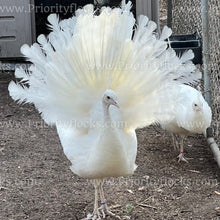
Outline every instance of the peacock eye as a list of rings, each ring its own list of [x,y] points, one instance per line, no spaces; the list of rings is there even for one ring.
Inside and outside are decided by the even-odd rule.
[[[107,99],[110,99],[109,95],[108,97],[107,95]]]
[[[194,106],[199,106],[196,104],[194,104]]]

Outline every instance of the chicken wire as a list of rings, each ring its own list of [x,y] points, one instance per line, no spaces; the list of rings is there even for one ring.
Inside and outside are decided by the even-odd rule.
[[[220,142],[220,139],[219,141],[220,133],[220,81],[220,1],[218,0],[211,0],[209,6],[210,28],[209,32],[210,36],[210,61],[209,70],[211,74],[211,89],[212,101],[213,121],[213,125],[215,130],[215,134],[218,139],[217,140],[219,146]]]
[[[201,7],[201,0],[172,0],[172,29],[174,34],[191,34],[197,31],[197,29],[201,35],[202,26]]]
[[[220,144],[220,98],[220,37],[220,0],[209,0],[209,35],[210,43],[209,41],[210,47],[210,58],[209,69],[211,84],[212,109],[213,117],[213,124],[214,132],[218,145]],[[201,4],[201,0],[172,0],[172,26],[173,34],[191,34],[197,31],[201,34],[202,32],[202,25]],[[167,0],[161,0],[160,5],[164,7],[166,4]]]

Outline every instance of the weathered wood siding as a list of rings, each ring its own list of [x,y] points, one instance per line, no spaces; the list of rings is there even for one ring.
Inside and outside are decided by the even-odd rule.
[[[25,43],[32,44],[33,40],[33,28],[32,24],[33,18],[33,13],[31,13],[31,6],[32,0],[0,0],[0,58],[8,58],[21,57],[20,51],[20,47]]]

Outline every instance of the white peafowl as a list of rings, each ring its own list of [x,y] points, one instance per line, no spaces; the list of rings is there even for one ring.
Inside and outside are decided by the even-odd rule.
[[[187,135],[198,134],[202,134],[206,135],[206,129],[210,126],[211,122],[212,115],[211,110],[208,104],[204,99],[201,93],[197,90],[190,86],[186,85],[178,85],[176,88],[176,94],[173,98],[173,103],[169,105],[168,111],[172,112],[171,113],[170,117],[167,118],[160,121],[161,127],[166,130],[170,132],[172,136],[174,147],[179,148],[175,145],[178,145],[177,141],[180,136],[180,142],[179,146],[180,154],[178,155],[179,161],[188,162],[184,156],[184,137]]]
[[[87,216],[87,219],[99,219],[108,215],[118,217],[108,210],[102,187],[104,178],[125,176],[132,175],[136,168],[135,162],[137,150],[136,128],[149,125],[157,120],[157,113],[162,103],[166,103],[170,94],[169,87],[176,84],[187,83],[193,83],[202,77],[190,60],[193,57],[186,55],[184,60],[177,57],[173,49],[167,49],[167,43],[165,39],[171,35],[171,29],[165,27],[160,38],[155,35],[156,24],[144,16],[140,16],[137,26],[133,15],[130,11],[132,2],[127,3],[123,0],[121,7],[112,9],[108,7],[102,7],[97,16],[92,5],[87,5],[76,11],[76,16],[60,21],[56,15],[51,14],[48,18],[52,31],[47,38],[43,35],[38,36],[38,43],[34,43],[31,47],[23,45],[20,51],[33,63],[29,70],[16,69],[15,76],[21,79],[18,83],[12,82],[8,85],[11,97],[20,102],[33,103],[47,124],[55,125],[65,154],[72,164],[71,169],[76,175],[94,180],[95,192],[95,202],[93,214]],[[97,207],[100,195],[101,207]]]

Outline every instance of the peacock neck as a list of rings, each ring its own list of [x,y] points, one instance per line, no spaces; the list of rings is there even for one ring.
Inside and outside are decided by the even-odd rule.
[[[194,121],[196,121],[202,123],[206,120],[205,119],[204,113],[199,112],[195,112],[197,113],[194,115]]]
[[[104,103],[103,104],[104,118],[104,123],[107,123],[111,121],[110,113],[109,112],[109,108],[111,106]]]

